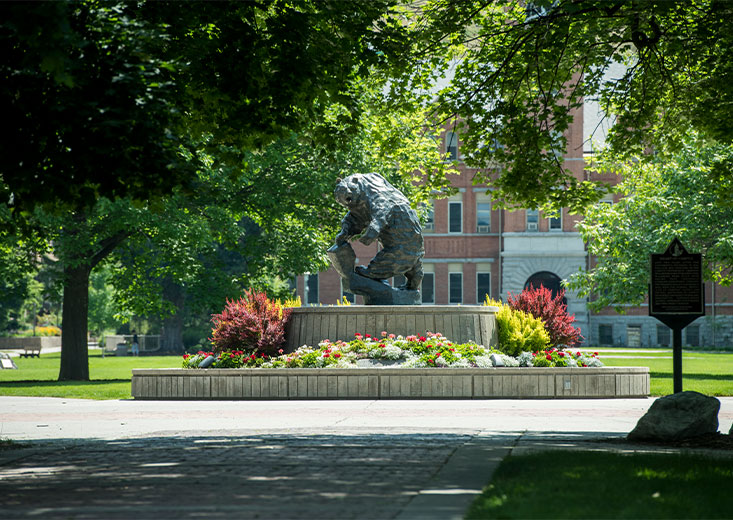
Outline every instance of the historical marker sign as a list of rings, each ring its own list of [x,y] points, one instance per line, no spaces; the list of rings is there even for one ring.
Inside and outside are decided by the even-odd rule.
[[[650,315],[689,315],[700,316],[704,315],[704,298],[702,280],[702,255],[688,252],[676,237],[663,254],[651,254]]]
[[[682,351],[681,330],[705,313],[704,288],[702,281],[702,255],[688,252],[676,237],[663,254],[651,254],[651,279],[649,289],[649,315],[656,318],[673,330],[673,385],[675,394],[682,391]]]

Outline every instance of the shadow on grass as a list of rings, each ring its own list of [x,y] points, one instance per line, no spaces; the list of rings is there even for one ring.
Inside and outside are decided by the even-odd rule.
[[[106,385],[112,383],[130,383],[131,379],[104,379],[100,380],[80,381],[34,380],[12,381],[0,382],[0,387],[15,388],[46,387],[83,386],[95,386]]]
[[[729,382],[733,376],[730,374],[695,374],[685,373],[683,369],[683,379],[705,381],[705,380],[716,381],[722,381]],[[667,379],[673,379],[673,373],[669,372],[650,372],[650,378]]]
[[[733,460],[676,454],[629,454],[581,451],[548,451],[508,457],[500,465],[491,483],[474,503],[466,518],[728,518],[733,507],[733,496],[729,491],[733,482]],[[558,497],[549,488],[551,483],[560,483],[569,494],[565,497]]]

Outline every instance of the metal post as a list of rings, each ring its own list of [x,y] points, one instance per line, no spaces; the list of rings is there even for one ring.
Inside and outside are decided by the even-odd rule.
[[[683,391],[682,388],[682,327],[675,327],[673,330],[673,389],[674,393],[679,393]]]

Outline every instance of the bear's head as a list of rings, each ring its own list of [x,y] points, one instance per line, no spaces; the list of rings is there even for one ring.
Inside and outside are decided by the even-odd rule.
[[[353,174],[342,180],[338,180],[334,193],[335,198],[338,203],[349,209],[353,208],[364,202],[366,196],[362,184],[362,174]]]

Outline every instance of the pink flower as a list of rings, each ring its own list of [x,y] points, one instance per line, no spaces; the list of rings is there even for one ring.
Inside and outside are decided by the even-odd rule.
[[[284,350],[283,349],[279,349],[278,352],[278,353],[282,355],[284,352]]]
[[[386,337],[387,336],[387,332],[386,331],[382,331],[381,334],[382,337]]]
[[[396,335],[395,337],[395,334],[389,334],[389,339],[395,339]]]

